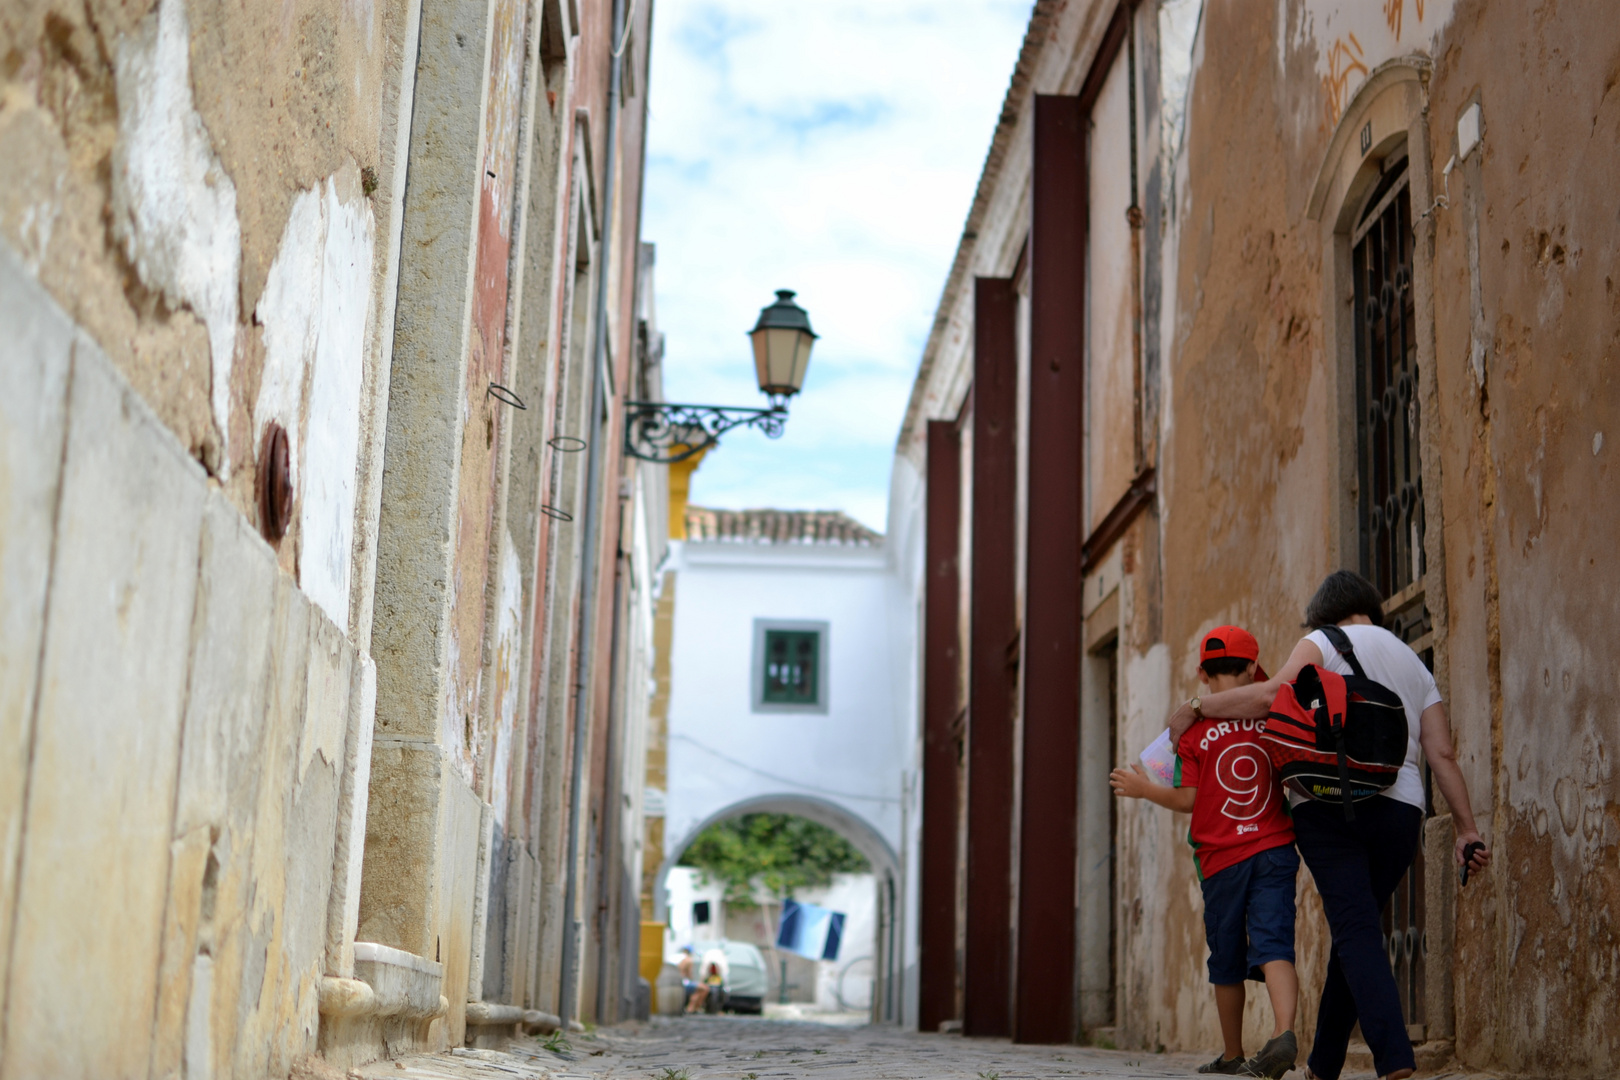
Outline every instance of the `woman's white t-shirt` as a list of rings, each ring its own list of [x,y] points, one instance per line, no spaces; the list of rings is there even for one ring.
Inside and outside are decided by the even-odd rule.
[[[1443,700],[1431,673],[1412,649],[1388,630],[1368,624],[1350,624],[1342,627],[1367,677],[1393,690],[1402,699],[1408,723],[1407,755],[1396,781],[1382,794],[1424,810],[1426,801],[1419,761],[1420,716],[1426,708]],[[1320,629],[1309,634],[1306,639],[1316,644],[1322,653],[1326,670],[1345,676],[1353,674],[1349,665]],[[1291,802],[1296,805],[1307,797],[1291,792]]]

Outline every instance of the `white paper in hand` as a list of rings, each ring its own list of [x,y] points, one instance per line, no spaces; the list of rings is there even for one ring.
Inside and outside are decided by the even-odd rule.
[[[1175,750],[1171,742],[1169,729],[1165,729],[1154,742],[1147,747],[1140,755],[1141,763],[1151,778],[1158,783],[1168,786],[1174,786],[1176,758]]]

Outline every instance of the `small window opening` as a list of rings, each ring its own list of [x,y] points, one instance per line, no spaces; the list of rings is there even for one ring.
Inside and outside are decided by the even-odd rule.
[[[763,700],[766,704],[818,705],[818,675],[820,656],[820,634],[814,631],[767,630],[765,634]]]

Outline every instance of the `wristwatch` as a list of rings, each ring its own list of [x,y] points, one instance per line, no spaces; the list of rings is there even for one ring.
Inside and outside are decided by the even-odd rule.
[[[1201,707],[1201,697],[1195,696],[1188,701],[1188,705],[1192,708],[1195,718],[1201,720],[1205,718]]]

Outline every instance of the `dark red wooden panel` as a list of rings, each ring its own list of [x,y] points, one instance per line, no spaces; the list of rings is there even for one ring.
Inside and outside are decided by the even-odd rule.
[[[1087,114],[1079,97],[1036,95],[1030,250],[1030,365],[1028,391],[1028,516],[1026,562],[1023,736],[1014,1039],[1019,1042],[1058,1043],[1074,1039],[1073,1006],[1081,629],[1083,363],[1087,189],[1085,137]]]
[[[959,550],[961,490],[960,441],[955,421],[935,420],[927,426],[923,720],[924,724],[919,933],[919,1030],[937,1032],[940,1022],[956,1018],[956,902],[959,763],[952,728],[959,709],[960,642],[959,633]]]
[[[978,278],[975,284],[975,331],[971,545],[971,616],[967,802],[968,815],[963,1012],[964,1033],[971,1036],[1011,1035],[1011,947],[1013,742],[1017,655],[1015,514],[1017,481],[1017,297],[1011,279]]]

